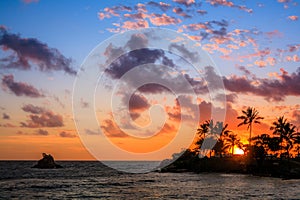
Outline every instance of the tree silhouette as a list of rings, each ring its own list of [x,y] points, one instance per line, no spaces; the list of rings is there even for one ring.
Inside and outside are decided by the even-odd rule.
[[[297,151],[297,157],[300,157],[300,133],[297,129],[297,131],[294,136],[294,144],[296,145],[295,150],[296,153]]]
[[[291,123],[287,123],[286,127],[285,128],[285,134],[284,139],[286,144],[285,146],[286,154],[287,154],[289,158],[290,156],[290,151],[293,147],[295,138],[297,137],[296,126],[292,125]]]
[[[262,135],[258,135],[252,138],[251,140],[255,141],[254,145],[255,144],[257,146],[262,146],[266,151],[270,149],[269,148],[270,136],[267,134],[260,134]]]
[[[280,142],[280,138],[278,137],[270,137],[269,140],[268,145],[268,149],[273,152],[276,152],[280,150],[281,149]]]
[[[227,149],[231,149],[231,153],[233,156],[234,152],[234,147],[236,146],[241,149],[243,148],[243,144],[241,143],[239,138],[238,138],[236,134],[235,134],[232,133],[228,135],[225,139],[225,148]]]
[[[287,123],[287,119],[284,119],[284,116],[282,116],[278,118],[277,121],[273,122],[273,126],[270,127],[270,130],[273,130],[273,134],[275,135],[279,135],[280,145],[281,150],[282,148],[282,144],[285,132],[285,127]]]
[[[199,129],[198,127],[197,132],[199,138],[196,142],[197,147],[196,151],[200,149],[202,145],[209,145],[207,146],[209,149],[211,154],[211,149],[216,152],[214,153],[216,154],[220,154],[220,157],[224,150],[223,137],[228,135],[231,131],[227,130],[228,124],[223,125],[223,122],[219,122],[214,123],[213,119],[206,121],[199,125]],[[210,144],[208,143],[213,143],[214,141],[215,145],[210,148]],[[203,144],[204,139],[207,139],[208,142],[205,144]]]
[[[199,138],[196,142],[197,147],[195,147],[199,149],[201,146],[205,138],[209,132],[210,120],[207,120],[198,126],[200,127],[197,130],[197,134]]]
[[[251,147],[251,142],[252,128],[252,124],[255,123],[260,123],[260,119],[261,120],[265,118],[259,116],[259,112],[254,108],[253,107],[249,107],[245,110],[242,110],[243,115],[236,117],[239,119],[243,120],[239,125],[238,123],[238,127],[243,125],[247,125],[247,130],[249,130],[249,144]]]
[[[215,153],[215,155],[220,155],[218,156],[222,157],[222,155],[227,149],[226,144],[225,146],[225,141],[224,141],[227,136],[232,132],[226,128],[229,126],[226,123],[224,127],[222,122],[217,122],[215,126],[214,127],[216,134],[219,134],[218,140],[213,149]]]
[[[290,156],[289,153],[290,151],[293,147],[294,142],[297,138],[298,135],[296,130],[296,126],[295,126],[290,123],[286,121],[288,120],[283,117],[285,116],[282,116],[278,118],[277,121],[273,122],[273,126],[270,127],[270,130],[273,130],[273,134],[275,135],[279,135],[280,145],[281,150],[284,149],[288,157]]]

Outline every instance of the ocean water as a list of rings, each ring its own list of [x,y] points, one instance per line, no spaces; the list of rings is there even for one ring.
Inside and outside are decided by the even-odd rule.
[[[85,198],[90,199],[300,199],[300,180],[284,180],[275,178],[263,177],[257,177],[249,175],[235,174],[203,173],[204,174],[184,173],[163,173],[153,172],[138,174],[132,174],[117,171],[104,166],[99,162],[57,162],[65,168],[61,169],[35,169],[31,168],[36,162],[24,161],[0,161],[0,199],[81,199]],[[132,165],[127,162],[120,162],[115,164],[121,165],[125,168]],[[152,163],[139,164],[140,169]]]

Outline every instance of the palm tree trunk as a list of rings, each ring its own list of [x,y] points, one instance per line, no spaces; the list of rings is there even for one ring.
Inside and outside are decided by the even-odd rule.
[[[249,142],[249,146],[251,146],[251,139],[252,135],[251,137],[252,131],[252,123],[250,123],[250,129]]]

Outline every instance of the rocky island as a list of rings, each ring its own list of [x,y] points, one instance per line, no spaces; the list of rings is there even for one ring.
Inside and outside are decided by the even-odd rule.
[[[43,153],[42,154],[43,158],[39,160],[37,164],[32,167],[34,168],[45,169],[49,169],[62,168],[62,166],[55,163],[53,156],[49,154]]]

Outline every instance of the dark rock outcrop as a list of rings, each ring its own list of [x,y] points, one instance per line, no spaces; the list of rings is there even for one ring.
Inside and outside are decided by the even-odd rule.
[[[33,166],[33,168],[48,169],[61,168],[63,167],[55,163],[54,158],[49,154],[44,153],[42,154],[43,158],[39,160],[37,164]]]

